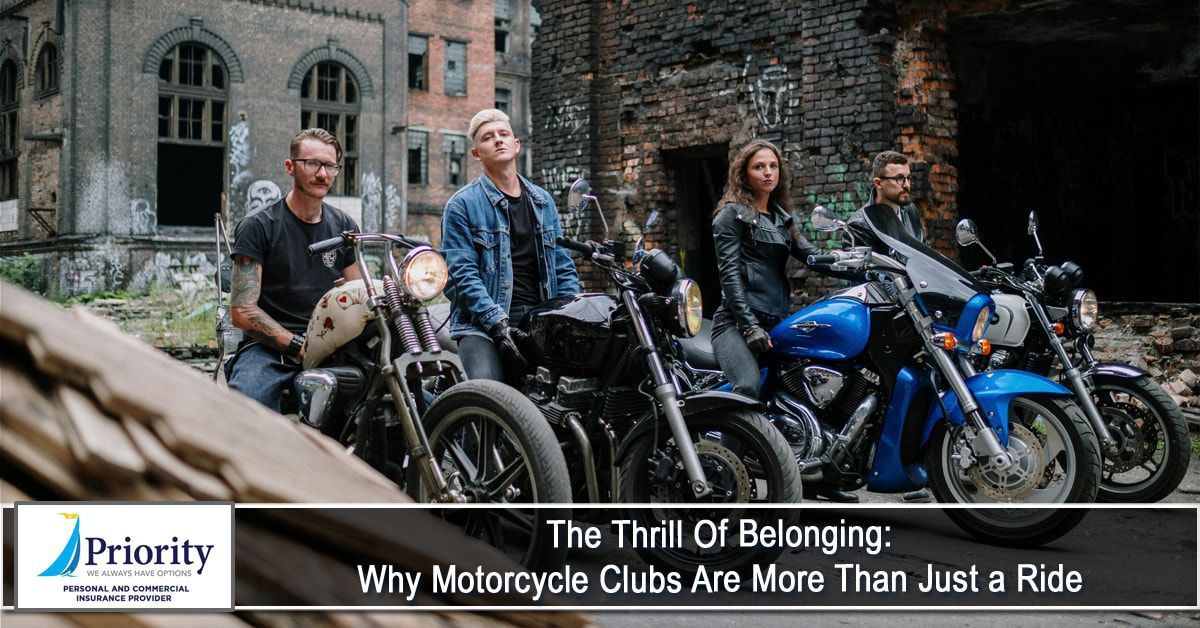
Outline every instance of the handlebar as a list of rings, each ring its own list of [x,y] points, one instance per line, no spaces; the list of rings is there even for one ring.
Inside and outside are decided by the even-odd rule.
[[[320,255],[327,252],[336,250],[346,245],[349,241],[346,234],[340,234],[340,235],[315,243],[307,247],[307,251],[310,256]]]
[[[596,248],[594,244],[589,242],[582,242],[563,236],[558,236],[555,240],[557,245],[573,250],[588,256],[596,252]]]
[[[809,266],[817,265],[832,264],[838,261],[837,255],[824,254],[819,255],[808,255],[807,262]]]

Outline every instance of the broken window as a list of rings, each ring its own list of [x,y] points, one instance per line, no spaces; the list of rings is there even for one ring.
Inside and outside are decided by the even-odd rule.
[[[457,187],[465,184],[466,168],[465,158],[466,152],[466,137],[462,135],[444,134],[444,150],[447,165],[446,178],[446,184]]]
[[[221,210],[225,174],[226,90],[226,71],[223,60],[217,53],[203,44],[188,42],[173,48],[160,62],[158,98],[158,174],[157,223],[166,226],[211,226],[213,214]]]
[[[496,0],[495,5],[495,52],[505,54],[509,52],[509,35],[511,20],[511,0]]]
[[[342,174],[334,183],[332,190],[335,194],[346,196],[358,196],[358,172],[357,168],[359,141],[357,124],[360,111],[357,82],[349,70],[340,64],[332,61],[326,61],[317,64],[309,71],[301,85],[301,128],[322,128],[338,138],[343,148]]]
[[[17,132],[18,84],[16,64],[11,60],[4,60],[0,65],[0,201],[17,197]]]
[[[423,131],[408,131],[408,170],[407,183],[417,185],[423,185],[428,183],[428,133]]]
[[[410,89],[424,91],[428,91],[428,37],[419,35],[408,34],[408,85]]]
[[[510,89],[497,88],[495,91],[495,108],[502,111],[507,114],[511,115],[511,104],[512,94]]]
[[[48,43],[43,46],[38,58],[37,67],[38,94],[42,96],[49,95],[57,92],[59,88],[58,65],[58,55],[56,47]]]
[[[462,42],[446,41],[445,75],[445,94],[455,96],[465,96],[467,92],[466,53],[466,44]]]

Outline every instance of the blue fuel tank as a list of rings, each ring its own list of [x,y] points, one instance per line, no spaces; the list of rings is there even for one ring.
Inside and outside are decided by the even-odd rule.
[[[865,349],[870,336],[870,316],[868,307],[860,301],[843,298],[832,298],[819,301],[792,314],[770,331],[773,346],[772,353],[790,357],[829,360],[845,360],[855,357]]]

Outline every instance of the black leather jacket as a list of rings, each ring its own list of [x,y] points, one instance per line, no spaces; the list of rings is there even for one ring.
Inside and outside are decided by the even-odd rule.
[[[722,307],[728,310],[740,331],[760,324],[753,310],[781,318],[786,316],[790,309],[790,285],[786,272],[788,257],[793,256],[803,261],[810,255],[822,252],[793,228],[793,219],[789,212],[775,204],[771,206],[773,220],[744,205],[729,203],[722,207],[713,218],[712,226],[722,293]]]

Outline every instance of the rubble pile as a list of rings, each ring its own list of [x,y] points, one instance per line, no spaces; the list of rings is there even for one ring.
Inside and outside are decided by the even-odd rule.
[[[1195,417],[1194,421],[1200,418],[1200,304],[1105,303],[1102,310],[1104,315],[1099,324],[1096,336],[1095,355],[1102,361],[1125,362],[1146,370],[1161,384],[1178,404]]]

